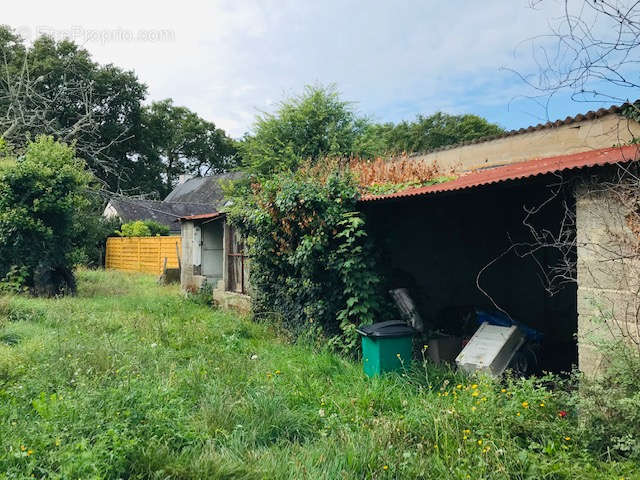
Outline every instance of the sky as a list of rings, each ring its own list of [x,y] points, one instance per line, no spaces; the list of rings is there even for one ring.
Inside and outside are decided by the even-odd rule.
[[[397,122],[440,111],[456,114],[475,113],[508,129],[554,120],[602,106],[571,102],[567,95],[559,95],[548,107],[530,98],[532,91],[514,72],[533,74],[537,69],[528,40],[550,32],[550,26],[563,12],[559,0],[547,0],[532,8],[529,0],[462,0],[384,1],[376,0],[308,1],[270,0],[260,1],[194,0],[145,2],[112,0],[108,2],[34,0],[27,2],[13,2],[3,7],[0,23],[12,26],[28,41],[41,33],[70,38],[90,51],[96,61],[134,70],[148,88],[148,101],[173,98],[175,104],[187,106],[237,138],[250,131],[257,113],[273,111],[279,101],[301,92],[306,84],[334,84],[345,100],[352,101],[358,112],[377,122]]]

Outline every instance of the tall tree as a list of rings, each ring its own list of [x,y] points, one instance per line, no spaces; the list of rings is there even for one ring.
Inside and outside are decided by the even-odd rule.
[[[264,176],[283,171],[295,169],[303,158],[313,160],[328,156],[349,156],[372,157],[426,151],[436,148],[503,132],[500,127],[476,115],[451,115],[439,112],[429,116],[420,115],[412,122],[374,124],[364,117],[358,116],[351,103],[342,100],[334,87],[313,87],[307,86],[302,94],[281,102],[275,112],[258,116],[252,133],[245,136],[240,146],[243,165],[248,171]]]
[[[328,155],[347,156],[352,154],[357,139],[367,124],[366,120],[359,118],[349,102],[342,101],[335,87],[307,86],[302,94],[281,102],[274,113],[266,113],[258,116],[251,134],[246,134],[240,147],[245,168],[259,175],[269,175],[277,172],[295,169],[302,159],[317,159]]]
[[[233,140],[226,136],[224,131],[216,127],[214,123],[205,120],[187,108],[173,105],[171,98],[158,102],[154,102],[143,110],[141,136],[141,152],[144,160],[154,165],[162,165],[162,173],[166,181],[166,187],[170,189],[175,182],[176,176],[182,173],[201,175],[224,172],[234,166],[236,150]]]
[[[0,63],[0,134],[18,149],[39,134],[46,134],[65,142],[74,142],[78,154],[86,160],[89,167],[111,190],[125,190],[134,188],[139,177],[132,176],[140,121],[140,105],[146,94],[146,87],[138,81],[134,73],[122,70],[112,65],[101,66],[93,62],[88,52],[68,40],[57,42],[45,36],[39,38],[28,48],[19,37],[6,27],[0,27]]]
[[[233,164],[235,151],[234,142],[212,123],[204,120],[184,107],[175,107],[170,100],[155,103],[146,108],[141,105],[148,91],[132,71],[125,71],[113,65],[100,65],[93,61],[89,53],[69,40],[58,41],[43,35],[29,46],[9,28],[0,26],[0,134],[20,153],[33,138],[44,134],[67,143],[74,143],[76,151],[108,191],[132,194],[151,194],[161,198],[172,186],[175,175],[181,173],[206,174],[227,170]]]

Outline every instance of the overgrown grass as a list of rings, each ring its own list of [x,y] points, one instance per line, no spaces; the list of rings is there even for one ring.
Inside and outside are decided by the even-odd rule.
[[[349,479],[354,478],[518,478],[522,479],[639,478],[636,463],[597,456],[588,449],[589,435],[577,422],[569,394],[551,393],[533,380],[495,383],[483,378],[466,379],[454,373],[430,366],[409,373],[371,380],[364,377],[358,364],[310,346],[290,344],[271,327],[182,298],[176,287],[158,287],[151,277],[81,270],[78,297],[52,300],[12,297],[0,298],[0,478],[130,478],[134,479],[269,478]]]

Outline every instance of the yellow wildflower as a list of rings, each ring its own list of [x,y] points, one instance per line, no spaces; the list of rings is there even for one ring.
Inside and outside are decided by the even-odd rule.
[[[482,439],[478,439],[477,442],[478,445],[482,445],[483,441]]]
[[[571,437],[567,436],[565,437],[564,438],[565,441],[570,441],[571,439]]]
[[[384,471],[388,470],[389,466],[388,468],[388,465],[384,465],[382,468],[384,469],[382,470],[386,470]]]
[[[504,388],[502,388],[501,391],[502,393],[506,393],[506,389]]]
[[[478,385],[476,384],[472,384],[471,387],[473,389],[477,389],[478,387]]]
[[[522,403],[522,407],[524,408],[528,408],[529,404],[528,402],[524,401]]]

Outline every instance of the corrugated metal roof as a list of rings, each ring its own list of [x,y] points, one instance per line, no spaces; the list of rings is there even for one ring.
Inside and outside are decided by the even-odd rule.
[[[381,195],[364,195],[360,201],[367,202],[424,195],[448,191],[460,190],[484,185],[542,175],[571,169],[598,166],[635,160],[639,158],[637,145],[629,145],[629,146],[601,149],[566,155],[540,159],[534,159],[523,162],[470,172],[448,182],[422,187],[414,188],[391,194]]]
[[[225,215],[224,212],[213,212],[215,213],[202,214],[180,217],[178,220],[183,221],[204,220],[217,218],[222,216]]]

